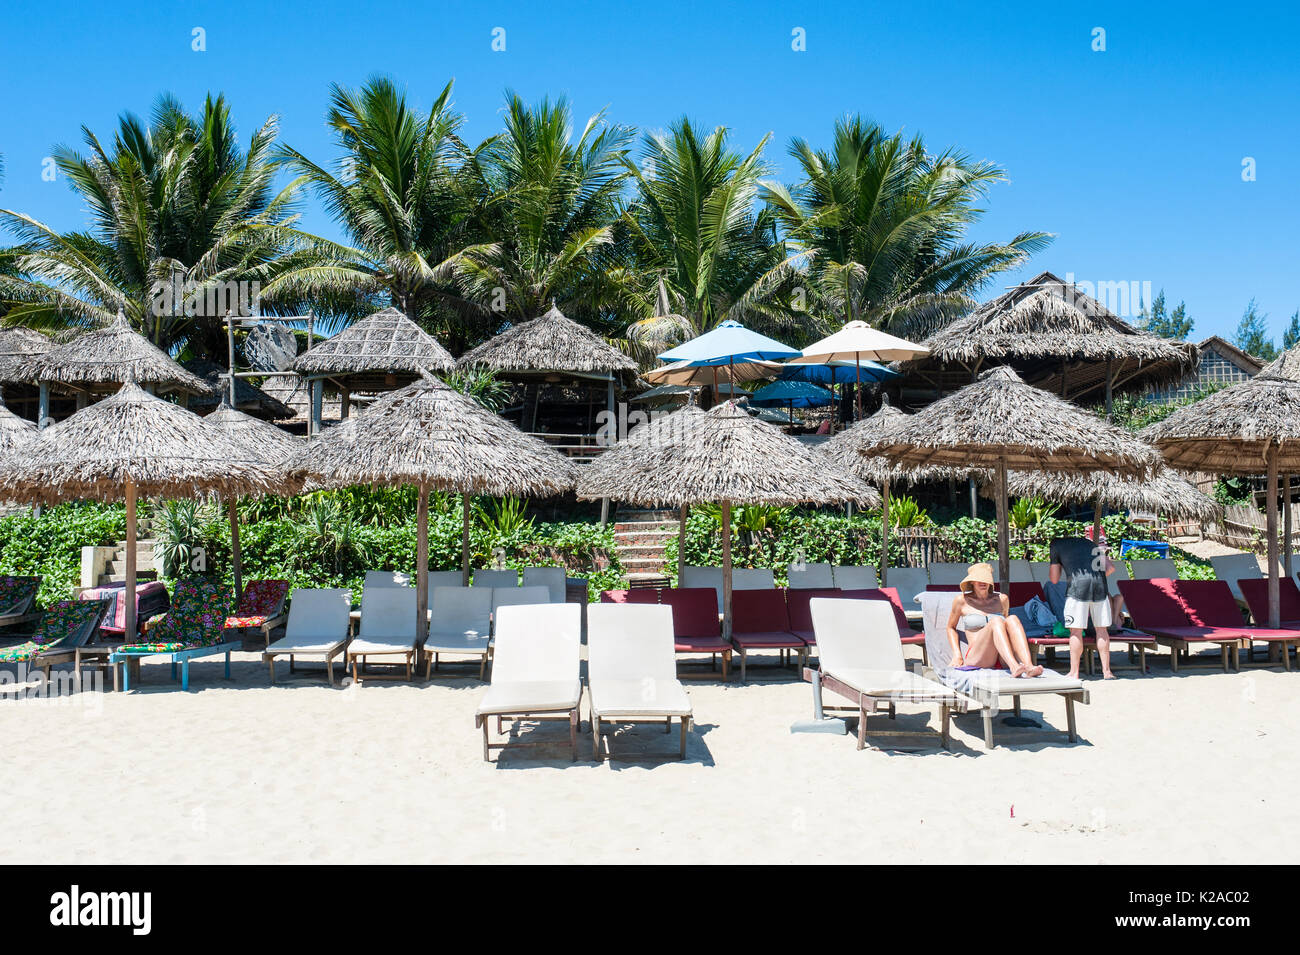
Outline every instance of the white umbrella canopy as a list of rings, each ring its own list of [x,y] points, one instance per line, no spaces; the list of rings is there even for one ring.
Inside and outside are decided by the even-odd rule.
[[[930,353],[925,347],[876,329],[861,320],[854,320],[846,324],[837,332],[803,349],[801,356],[791,360],[790,364],[824,364],[836,361],[853,362],[858,369],[855,393],[857,417],[861,418],[861,380],[860,365],[863,360],[883,362],[924,357]]]
[[[781,363],[765,361],[755,361],[724,365],[702,366],[685,360],[656,368],[641,375],[645,380],[655,385],[715,386],[720,383],[738,383],[770,379],[779,376],[783,367]]]

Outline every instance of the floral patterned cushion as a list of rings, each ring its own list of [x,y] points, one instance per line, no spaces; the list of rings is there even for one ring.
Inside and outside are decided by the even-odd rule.
[[[25,662],[42,652],[65,646],[72,647],[83,645],[92,637],[108,605],[108,601],[89,602],[76,600],[56,603],[44,613],[31,640],[24,643],[0,649],[0,662]]]
[[[173,594],[171,609],[152,632],[153,639],[147,643],[127,645],[119,649],[125,652],[173,652],[182,649],[213,645],[221,642],[223,626],[230,609],[230,595],[216,582],[202,578],[192,578],[178,581]]]
[[[27,576],[0,576],[0,616],[18,616],[31,612],[41,581],[41,577]]]
[[[226,629],[234,629],[262,626],[267,620],[279,615],[283,609],[290,588],[289,580],[255,580],[247,585],[233,615],[227,618],[224,625]]]
[[[30,641],[24,643],[3,648],[0,648],[0,663],[16,663],[27,662],[38,653],[48,649],[49,647]]]

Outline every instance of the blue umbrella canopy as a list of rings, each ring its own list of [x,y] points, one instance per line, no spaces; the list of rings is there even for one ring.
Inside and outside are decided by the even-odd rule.
[[[832,404],[835,399],[832,393],[819,385],[802,381],[778,381],[767,385],[753,393],[749,400],[750,404],[762,407],[786,407],[805,408],[820,407]]]
[[[813,382],[819,384],[852,384],[858,380],[858,372],[854,362],[832,361],[823,364],[788,364],[783,367],[780,377],[782,381],[794,381]],[[861,382],[877,382],[901,378],[901,373],[873,361],[865,360],[861,362]]]
[[[658,355],[659,359],[668,362],[684,361],[699,366],[715,366],[752,361],[775,361],[801,356],[801,352],[784,344],[748,329],[733,320],[726,320],[709,332]]]

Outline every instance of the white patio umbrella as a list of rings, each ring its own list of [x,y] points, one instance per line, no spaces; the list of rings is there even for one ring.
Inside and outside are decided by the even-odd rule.
[[[792,359],[790,364],[825,364],[835,361],[853,361],[857,369],[855,392],[857,418],[861,416],[861,362],[865,360],[883,362],[924,357],[930,353],[925,347],[876,329],[861,320],[855,320],[846,324],[837,332],[803,349],[800,357]]]

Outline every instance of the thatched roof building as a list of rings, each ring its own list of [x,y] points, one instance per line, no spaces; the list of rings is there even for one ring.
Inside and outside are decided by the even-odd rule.
[[[908,483],[943,480],[967,476],[969,469],[942,467],[924,467],[918,468],[896,465],[887,458],[864,450],[889,439],[899,429],[906,425],[911,415],[886,402],[876,412],[837,434],[818,447],[818,451],[867,482],[879,484],[886,480]]]
[[[1196,367],[1197,346],[1159,338],[1130,325],[1101,303],[1048,271],[998,296],[929,337],[924,343],[930,356],[900,363],[897,367],[906,376],[902,385],[904,401],[925,399],[957,390],[990,365],[1010,365],[1029,384],[1081,403],[1106,400],[1108,378],[1111,392],[1140,391],[1177,381]]]
[[[634,373],[637,368],[636,362],[586,327],[569,319],[554,305],[542,316],[513,326],[467,352],[458,361],[458,367],[481,367],[490,369],[502,377],[556,381],[572,378],[596,378],[603,380],[622,373]]]
[[[1260,370],[1259,375],[1278,377],[1294,381],[1300,381],[1300,346],[1296,346],[1283,352],[1275,359]]]
[[[877,492],[795,439],[753,417],[729,400],[703,412],[693,406],[656,419],[579,470],[578,496],[587,499],[605,498],[648,506],[679,506],[710,502],[731,502],[739,504],[823,504],[851,501],[878,506],[881,500]]]
[[[22,418],[10,411],[0,401],[0,459],[15,453],[33,439],[38,432],[35,423]]]
[[[1118,477],[1105,471],[1079,472],[1012,472],[1008,474],[1008,492],[1019,498],[1036,497],[1053,503],[1098,504],[1105,508],[1162,514],[1175,519],[1202,521],[1214,520],[1221,515],[1222,507],[1171,468],[1158,469],[1153,477],[1144,480]]]
[[[16,326],[12,327],[0,327],[0,384],[9,383],[21,383],[28,380],[23,375],[24,367],[31,358],[47,353],[56,347],[55,343],[45,335],[29,328]]]
[[[235,382],[235,408],[239,411],[267,420],[288,420],[295,416],[294,410],[245,378],[237,378]],[[201,414],[227,403],[229,392],[226,376],[229,370],[211,361],[200,358],[183,362],[182,366],[203,379],[210,389],[210,393],[190,400],[187,405],[189,409]]]
[[[81,334],[62,345],[28,359],[21,368],[23,380],[31,383],[62,386],[68,389],[93,394],[115,392],[125,381],[154,386],[159,392],[178,391],[198,396],[209,393],[209,388],[203,380],[185,369],[132,327],[120,309],[115,319],[104,327]]]
[[[281,465],[304,448],[303,440],[262,419],[249,415],[230,406],[228,402],[223,400],[217,410],[206,416],[204,422],[224,430],[231,439],[244,447],[250,459],[263,461],[269,464]]]
[[[357,322],[333,337],[320,341],[294,361],[293,370],[306,377],[329,377],[351,390],[373,392],[391,390],[418,377],[423,371],[442,375],[455,369],[455,361],[442,345],[397,308],[388,307]]]

